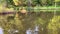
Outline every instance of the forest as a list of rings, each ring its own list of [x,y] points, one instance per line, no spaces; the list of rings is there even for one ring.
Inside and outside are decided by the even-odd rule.
[[[17,33],[13,33],[16,34],[26,34],[26,30],[29,28],[31,28],[33,31],[36,25],[40,26],[39,27],[39,29],[38,34],[60,34],[60,0],[0,0],[0,27],[1,25],[4,30],[4,34],[13,34],[9,32],[9,30],[16,30],[20,31]],[[13,32],[14,32],[15,31],[13,31]]]

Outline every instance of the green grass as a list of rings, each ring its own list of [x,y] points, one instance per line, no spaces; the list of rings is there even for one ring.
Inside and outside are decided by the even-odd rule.
[[[60,11],[60,7],[50,6],[43,6],[45,7],[38,6],[40,7],[37,6],[35,7],[30,7],[31,12],[34,11],[34,12],[38,12],[42,11],[45,12],[49,12]],[[22,7],[17,7],[14,9],[17,11],[19,10],[16,10],[17,8],[21,8]],[[28,7],[25,7],[26,10],[28,10]],[[0,6],[0,10],[4,10],[1,8]],[[9,7],[9,9],[10,9],[10,8]]]
[[[34,11],[37,12],[44,11],[44,12],[48,11],[51,12],[56,11],[60,11],[60,7],[53,7],[49,6],[51,7],[34,7]]]

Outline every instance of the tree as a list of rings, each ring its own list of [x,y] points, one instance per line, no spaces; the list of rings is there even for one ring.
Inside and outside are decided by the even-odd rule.
[[[47,6],[51,6],[56,4],[55,3],[54,1],[56,0],[48,0],[47,2]]]

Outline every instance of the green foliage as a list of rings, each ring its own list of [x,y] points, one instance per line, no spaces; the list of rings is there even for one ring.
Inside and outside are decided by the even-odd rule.
[[[59,29],[58,31],[59,27],[60,29],[60,16],[55,16],[55,18],[54,16],[48,25],[48,29],[52,29],[53,33],[52,31],[52,34],[58,34]]]
[[[36,6],[36,5],[40,5],[40,0],[33,0],[32,3],[33,4]]]
[[[60,0],[55,0],[55,2],[60,2]]]
[[[56,0],[48,0],[47,3],[48,6],[52,6],[56,4],[55,3],[54,1]]]

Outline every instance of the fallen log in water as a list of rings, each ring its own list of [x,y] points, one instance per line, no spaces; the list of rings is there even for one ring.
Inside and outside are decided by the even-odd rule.
[[[0,15],[12,14],[15,14],[17,12],[1,12]]]

